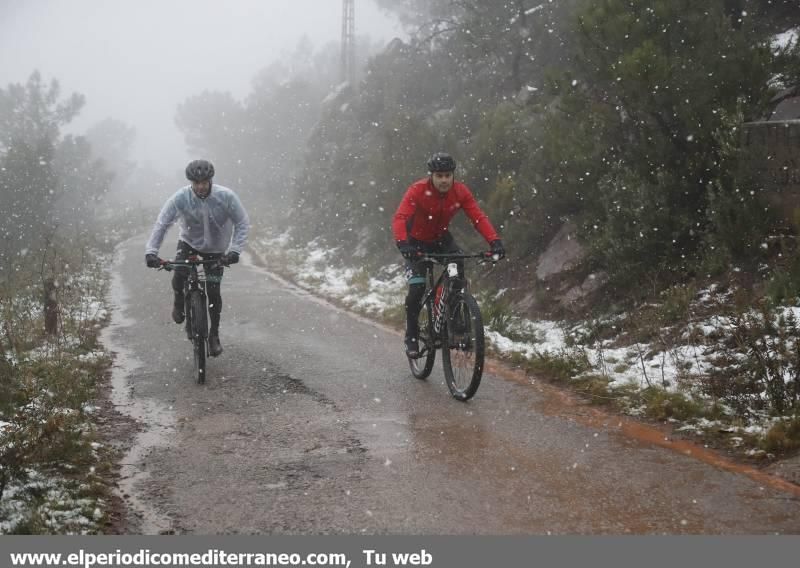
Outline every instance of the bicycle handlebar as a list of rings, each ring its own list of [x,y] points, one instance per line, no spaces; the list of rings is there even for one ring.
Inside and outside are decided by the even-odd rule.
[[[449,260],[470,259],[478,259],[482,262],[490,262],[494,264],[499,262],[500,258],[494,259],[495,254],[490,251],[486,252],[468,254],[460,253],[453,254],[443,253],[420,253],[416,260],[421,261],[428,261],[440,264],[446,264]]]
[[[179,267],[185,267],[201,265],[208,266],[219,265],[217,266],[228,267],[231,265],[225,261],[224,257],[213,259],[202,259],[194,255],[180,261],[172,260],[159,259],[160,265],[157,270],[165,270],[169,271]]]

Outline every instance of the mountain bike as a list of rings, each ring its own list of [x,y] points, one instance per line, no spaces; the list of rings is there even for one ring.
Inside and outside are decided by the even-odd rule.
[[[209,320],[206,287],[206,268],[225,265],[221,259],[205,260],[195,254],[182,261],[161,260],[161,269],[169,271],[179,268],[189,268],[189,274],[184,286],[185,313],[185,331],[193,346],[194,370],[198,384],[204,384],[206,374],[206,358],[208,351]],[[198,270],[200,266],[204,267],[202,273]]]
[[[456,260],[476,259],[480,262],[496,262],[489,253],[473,254],[423,254],[418,260],[426,263],[426,290],[418,318],[419,332],[419,355],[415,357],[407,356],[413,377],[425,380],[430,374],[434,365],[437,349],[441,349],[443,367],[446,383],[452,396],[464,402],[474,396],[481,382],[484,362],[485,344],[482,316],[477,302],[470,292],[466,276],[459,278]],[[434,284],[434,264],[444,267]]]

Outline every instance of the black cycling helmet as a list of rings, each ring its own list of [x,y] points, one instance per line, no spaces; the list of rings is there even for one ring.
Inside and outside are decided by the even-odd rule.
[[[456,163],[452,156],[443,152],[433,154],[427,163],[428,171],[432,173],[435,172],[450,172],[454,171],[456,167]]]
[[[215,173],[214,167],[208,160],[194,160],[188,164],[185,171],[187,179],[191,181],[202,181],[211,180]]]

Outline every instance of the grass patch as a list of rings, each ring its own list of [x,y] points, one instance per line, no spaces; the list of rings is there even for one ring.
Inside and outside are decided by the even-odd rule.
[[[484,292],[477,297],[485,327],[494,331],[513,341],[522,342],[538,343],[540,340],[535,331],[527,328],[519,316],[514,315],[511,303],[503,296],[492,295]]]
[[[8,529],[6,534],[29,535],[74,534],[97,534],[99,526],[107,520],[107,515],[99,505],[98,496],[99,488],[105,488],[105,485],[92,479],[84,480],[73,478],[35,475],[15,497],[18,504],[23,504],[22,511]]]
[[[703,405],[682,393],[670,391],[654,386],[643,388],[633,383],[629,383],[612,388],[609,397],[616,409],[620,411],[628,411],[635,410],[637,415],[641,415],[655,421],[663,421],[667,420],[688,421],[703,418],[709,418],[709,413]]]
[[[305,274],[300,278],[298,278],[298,281],[301,286],[314,288],[318,288],[324,283],[324,279],[322,277]]]
[[[512,324],[514,320],[514,316],[512,315],[510,302],[502,296],[492,296],[488,294],[481,294],[480,304],[481,314],[483,318],[484,325],[509,338],[512,331]]]
[[[369,287],[370,282],[371,272],[365,268],[362,267],[351,275],[347,283],[352,287],[354,291],[363,292],[369,291],[370,285]]]
[[[704,415],[702,406],[695,402],[690,398],[679,392],[672,392],[656,387],[648,387],[641,391],[643,401],[646,407],[645,415],[649,418],[654,420],[661,421],[669,419],[684,421],[689,419],[698,418]]]
[[[598,375],[586,375],[576,378],[571,381],[571,386],[583,395],[589,398],[592,404],[607,404],[611,401],[613,396],[609,389],[610,380],[606,377]]]
[[[568,381],[574,377],[590,369],[590,363],[583,352],[563,352],[558,354],[542,353],[538,353],[526,360],[523,364],[527,372],[555,381]]]
[[[794,418],[787,421],[780,421],[770,428],[763,441],[763,449],[770,452],[777,453],[784,453],[791,452],[800,448],[800,418]]]
[[[508,359],[514,366],[524,366],[528,362],[528,358],[524,353],[517,351],[513,351],[507,354]]]
[[[694,286],[690,285],[676,285],[662,292],[664,300],[658,311],[659,319],[661,325],[667,325],[687,321],[688,319],[690,305],[697,292]]]

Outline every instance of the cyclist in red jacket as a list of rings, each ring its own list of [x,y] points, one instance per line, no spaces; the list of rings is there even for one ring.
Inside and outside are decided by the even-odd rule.
[[[427,163],[429,176],[413,183],[407,190],[393,218],[392,229],[398,247],[406,262],[406,277],[409,287],[405,302],[407,320],[405,339],[406,354],[410,357],[419,356],[418,331],[418,317],[425,288],[425,264],[415,259],[422,253],[461,253],[448,229],[449,223],[459,210],[463,210],[478,231],[490,245],[492,253],[499,259],[505,257],[505,251],[500,237],[466,185],[454,180],[455,160],[447,153],[435,153]],[[463,263],[459,263],[459,275],[463,278]]]

